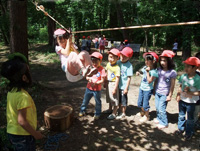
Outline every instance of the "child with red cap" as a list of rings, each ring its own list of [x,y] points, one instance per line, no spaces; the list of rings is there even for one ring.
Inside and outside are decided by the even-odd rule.
[[[99,45],[100,53],[102,53],[100,52],[104,53],[105,47],[105,41],[103,36],[102,36],[99,42]]]
[[[86,80],[88,80],[87,86],[84,97],[81,107],[80,106],[81,110],[78,116],[84,116],[86,112],[86,109],[91,98],[94,96],[96,105],[95,106],[95,111],[94,118],[95,120],[99,119],[101,112],[101,84],[103,83],[106,76],[105,70],[101,65],[102,60],[103,56],[98,52],[95,52],[91,54],[91,58],[94,69],[95,67],[98,71],[99,72],[91,77],[86,76]]]
[[[118,49],[117,49],[114,48],[109,51],[108,60],[109,61],[106,66],[107,75],[107,79],[108,83],[106,90],[106,100],[108,104],[109,102],[109,109],[105,111],[107,111],[107,113],[112,113],[106,118],[110,120],[117,118],[116,117],[117,111],[119,104],[119,87],[118,89],[120,74],[120,68],[117,64],[117,62],[120,56],[120,53]],[[113,106],[113,110],[112,112],[112,108]]]
[[[55,49],[56,53],[60,56],[61,64],[62,69],[66,74],[67,79],[71,82],[75,82],[80,80],[84,78],[87,74],[87,76],[91,76],[97,72],[98,71],[94,68],[90,68],[92,67],[92,62],[90,58],[89,53],[85,51],[81,51],[80,53],[76,50],[75,46],[72,42],[72,38],[69,33],[62,29],[57,29],[54,33],[54,37],[56,38],[57,42],[56,48]]]
[[[132,75],[133,77],[133,69],[132,65],[129,61],[131,58],[133,54],[133,50],[129,47],[125,47],[120,53],[120,60],[116,63],[119,65],[120,69],[120,73],[119,90],[119,102],[121,109],[121,113],[115,118],[118,119],[125,118],[126,114],[125,113],[128,102],[128,93],[129,87],[131,80]]]
[[[185,65],[185,71],[186,73],[182,75],[181,76],[179,79],[180,86],[177,95],[176,100],[177,100],[179,104],[179,108],[178,127],[178,131],[176,131],[176,134],[180,136],[182,135],[185,130],[185,140],[190,140],[192,137],[194,133],[194,114],[196,102],[198,101],[200,94],[200,77],[196,72],[200,64],[200,60],[196,57],[189,57],[188,59],[184,61]],[[186,122],[185,116],[187,112],[187,120]]]
[[[156,108],[157,118],[154,119],[154,121],[157,125],[157,126],[158,129],[162,129],[168,127],[168,122],[166,109],[167,105],[167,103],[172,100],[171,99],[173,94],[175,83],[176,78],[177,74],[175,70],[174,71],[175,66],[173,61],[172,59],[175,55],[173,51],[169,50],[164,50],[160,57],[159,61],[160,67],[158,70],[158,78],[155,83],[155,102]]]
[[[87,50],[87,39],[86,41],[85,36],[82,37],[81,46],[81,51],[86,50]]]
[[[145,58],[145,62],[146,66],[143,67],[141,71],[142,71],[142,80],[140,86],[138,100],[138,107],[141,108],[141,111],[135,115],[142,117],[140,118],[140,122],[145,122],[149,120],[149,108],[150,110],[149,101],[150,100],[152,93],[153,95],[153,91],[154,85],[153,87],[154,82],[158,77],[158,73],[156,67],[157,69],[157,63],[159,58],[157,54],[154,52],[146,52],[148,53],[144,53],[143,56]],[[136,72],[136,75],[141,75],[140,72]]]

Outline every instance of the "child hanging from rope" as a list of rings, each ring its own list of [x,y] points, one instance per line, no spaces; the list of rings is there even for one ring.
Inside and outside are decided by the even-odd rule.
[[[81,51],[80,53],[76,50],[75,46],[72,42],[72,38],[68,32],[67,32],[63,29],[57,29],[54,33],[54,37],[56,38],[57,42],[57,44],[55,48],[56,53],[60,56],[62,70],[66,73],[66,78],[71,82],[76,82],[86,77],[86,74],[89,78],[98,72],[95,68],[92,68],[92,62],[90,58],[89,53],[86,51]]]

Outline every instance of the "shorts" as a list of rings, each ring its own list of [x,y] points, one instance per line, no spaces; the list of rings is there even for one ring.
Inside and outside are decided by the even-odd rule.
[[[114,89],[115,85],[115,81],[112,82],[111,80],[109,83],[108,81],[108,86],[106,90],[106,101],[107,103],[111,103],[112,106],[118,106],[119,104],[119,89],[117,89],[117,91],[115,95],[112,94],[112,90]]]
[[[123,106],[127,106],[128,100],[127,94],[123,94],[123,92],[124,90],[119,89],[119,104],[121,104]]]
[[[18,135],[8,134],[8,137],[10,141],[13,146],[15,151],[36,151],[36,149],[35,138],[31,135]]]
[[[68,72],[67,67],[67,60],[66,63],[62,64],[62,70],[66,73],[66,77],[68,80],[68,81],[72,82],[76,82],[84,78],[83,77],[83,76],[79,74],[75,76],[69,73],[71,72]]]
[[[104,50],[105,48],[105,46],[104,45],[100,45],[99,48],[100,50]]]

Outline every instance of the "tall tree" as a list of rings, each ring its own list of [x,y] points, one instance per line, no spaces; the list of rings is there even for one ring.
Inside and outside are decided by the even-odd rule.
[[[23,54],[28,58],[28,49],[27,24],[27,1],[25,0],[13,0],[9,1],[10,22],[10,46],[11,52],[19,52]]]

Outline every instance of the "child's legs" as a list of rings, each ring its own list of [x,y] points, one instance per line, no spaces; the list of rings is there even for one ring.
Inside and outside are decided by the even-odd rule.
[[[82,65],[81,64],[78,56],[75,52],[71,52],[67,59],[67,68],[68,72],[72,74],[72,75],[76,75],[79,74],[80,69],[84,66]]]
[[[80,66],[82,66],[87,67],[88,65],[92,66],[92,62],[88,52],[86,51],[81,51],[78,55],[80,62],[79,61]]]
[[[186,122],[185,118],[186,110],[185,103],[184,102],[180,100],[179,103],[179,111],[178,124],[178,128],[180,131],[184,131],[185,129],[185,122]]]
[[[187,118],[186,125],[186,135],[192,135],[194,132],[194,118],[195,104],[193,103],[188,104],[190,103],[186,103]]]
[[[121,103],[122,113],[124,113],[125,115],[126,108],[128,101],[128,99],[127,94],[124,94],[122,89],[121,91],[120,89],[121,93],[120,91],[121,97]]]
[[[159,110],[160,96],[157,92],[155,95],[155,104],[156,108],[157,120],[160,121],[159,116],[160,118]]]
[[[13,146],[15,151],[34,151],[36,150],[36,146],[34,137],[30,135],[26,136],[22,135],[16,135],[8,134],[9,139]]]
[[[95,100],[96,105],[95,106],[95,115],[98,116],[101,114],[101,91],[93,91],[93,93]]]
[[[143,94],[144,91],[140,89],[139,88],[139,93],[138,100],[137,104],[139,108],[142,108],[143,107],[143,103],[144,93]]]
[[[143,104],[143,108],[145,112],[149,111],[150,107],[149,105],[149,101],[153,92],[152,90],[148,91],[144,91]]]
[[[84,93],[84,97],[81,107],[81,112],[85,111],[87,107],[89,102],[93,95],[92,91],[87,88],[86,87],[85,95]]]
[[[168,102],[166,100],[167,96],[163,95],[161,95],[160,98],[159,102],[160,100],[159,105],[159,123],[162,125],[167,126],[168,124],[167,114],[166,110],[167,104]]]

